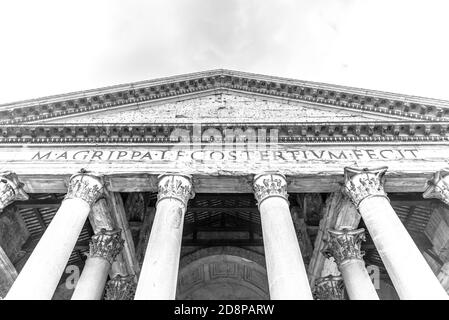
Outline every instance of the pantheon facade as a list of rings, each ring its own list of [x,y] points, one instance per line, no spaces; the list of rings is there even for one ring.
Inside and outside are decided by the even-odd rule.
[[[146,300],[175,299],[334,300],[449,299],[449,101],[218,69],[0,105],[0,298],[7,300],[27,299]]]

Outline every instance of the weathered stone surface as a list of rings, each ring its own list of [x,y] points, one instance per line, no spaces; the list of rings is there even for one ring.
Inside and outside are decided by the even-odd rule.
[[[311,103],[385,116],[395,119],[432,120],[447,120],[448,103],[445,101],[355,88],[254,74],[228,70],[220,69],[132,83],[30,100],[0,105],[0,122],[11,123],[35,122],[44,120],[49,118],[62,117],[105,109],[114,109],[127,105],[139,105],[148,101],[155,101],[159,102],[181,97],[214,93],[225,93],[234,92],[259,96]]]
[[[269,299],[267,276],[264,268],[258,264],[250,260],[241,257],[229,255],[213,255],[198,259],[183,267],[179,272],[177,292],[177,299],[197,300],[198,299],[208,300],[247,299],[252,300]]]
[[[173,123],[186,123],[201,120],[205,122],[223,123],[236,122],[263,122],[284,121],[289,118],[299,122],[314,122],[327,121],[331,118],[335,121],[392,120],[390,116],[372,115],[356,111],[350,112],[336,108],[332,108],[299,102],[287,101],[279,99],[260,97],[234,93],[225,95],[220,93],[187,99],[137,105],[109,111],[100,110],[99,112],[83,115],[40,121],[50,123],[154,123],[158,122]]]
[[[434,208],[430,218],[423,233],[429,238],[433,246],[433,250],[439,257],[443,262],[449,262],[449,211],[443,204]]]
[[[116,274],[129,275],[139,274],[140,267],[136,259],[134,243],[128,221],[126,218],[126,214],[122,198],[120,194],[113,192],[106,192],[106,197],[111,216],[117,229],[121,229],[122,237],[125,241],[123,250],[117,257],[111,268],[111,276],[115,276]]]
[[[313,252],[313,247],[309,236],[307,232],[307,225],[302,217],[298,207],[291,207],[291,214],[296,233],[299,244],[300,245],[301,253],[305,263],[308,264],[311,256]]]
[[[329,275],[339,275],[340,273],[335,262],[330,259],[326,259],[321,252],[324,248],[327,235],[327,230],[332,229],[340,230],[344,228],[354,229],[358,226],[360,219],[360,215],[357,210],[347,197],[346,198],[340,190],[330,195],[327,199],[323,217],[320,222],[319,229],[314,245],[314,249],[310,263],[308,267],[308,273],[310,282],[313,286],[315,280],[319,277],[323,277]]]
[[[325,204],[323,198],[320,193],[302,193],[296,195],[296,202],[298,203],[300,212],[298,212],[299,216],[303,219],[309,224],[315,224],[319,222],[322,217],[323,213],[323,209]]]
[[[4,251],[0,246],[0,299],[6,296],[6,295],[17,276],[18,275],[16,270]]]
[[[29,238],[30,234],[26,227],[25,223],[18,212],[12,208],[6,210],[1,214],[0,219],[0,245],[3,249],[11,261],[15,262],[20,256],[20,251],[23,245]]]
[[[141,267],[145,255],[145,251],[147,247],[150,234],[155,215],[156,209],[153,207],[148,207],[144,209],[146,213],[138,235],[138,240],[136,244],[136,258]]]
[[[363,147],[346,145],[336,146],[328,146],[292,144],[280,144],[275,146],[275,150],[248,150],[249,158],[244,150],[229,150],[220,146],[215,149],[176,149],[175,145],[166,147],[142,146],[123,147],[119,146],[51,147],[15,147],[5,146],[0,153],[0,165],[7,166],[17,173],[25,186],[25,191],[31,193],[47,192],[62,193],[68,191],[64,181],[67,177],[83,168],[105,175],[104,180],[108,190],[116,192],[156,191],[155,176],[165,172],[181,172],[192,175],[195,182],[195,192],[208,192],[213,191],[230,193],[241,192],[248,193],[252,191],[251,183],[242,181],[252,175],[274,170],[285,174],[289,182],[287,189],[288,193],[305,192],[333,192],[340,188],[340,184],[343,180],[343,167],[348,166],[363,168],[374,168],[382,166],[388,166],[385,192],[422,192],[430,176],[438,169],[447,165],[449,150],[436,145],[380,146],[371,145]],[[98,159],[93,156],[99,152],[103,154],[103,159]],[[390,159],[380,159],[382,154]],[[141,155],[132,160],[133,154]],[[154,158],[150,159],[147,153],[151,153]],[[296,152],[297,160],[293,159]],[[108,160],[110,153],[112,158]]]
[[[244,258],[244,259],[253,261],[265,268],[266,264],[263,247],[254,247],[254,246],[242,248],[243,247],[227,246],[218,246],[203,248],[198,249],[198,247],[191,248],[183,246],[182,251],[182,257],[180,260],[180,269],[193,262],[202,258],[215,255],[223,255],[236,256]]]

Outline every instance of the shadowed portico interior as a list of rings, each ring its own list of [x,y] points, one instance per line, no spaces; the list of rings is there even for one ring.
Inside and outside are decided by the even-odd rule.
[[[253,293],[254,289],[248,291],[234,289],[239,282],[228,287],[222,285],[228,279],[239,278],[234,273],[242,272],[240,260],[257,266],[258,275],[262,280],[263,285],[267,286],[262,233],[259,214],[254,196],[250,194],[198,194],[189,204],[185,217],[180,265],[179,281],[184,278],[194,277],[195,267],[191,265],[197,260],[196,267],[201,269],[208,261],[226,269],[221,278],[214,283],[204,283],[198,280],[194,285],[188,283],[183,285],[190,287],[178,293],[178,298],[207,299],[267,298],[269,293],[265,291]],[[3,225],[8,221],[13,221],[22,227],[15,230],[16,234],[24,235],[22,241],[9,250],[15,251],[12,262],[19,272],[59,207],[64,194],[31,194],[29,200],[16,203],[6,208],[0,221]],[[439,206],[435,200],[420,199],[420,194],[397,194],[389,195],[393,207],[420,249],[436,269],[442,262],[425,231],[429,226],[431,215]],[[326,209],[326,201],[331,194],[291,194],[290,199],[290,208],[295,224],[297,234],[305,264],[309,265],[320,223]],[[122,193],[122,197],[139,264],[143,262],[144,253],[148,240],[148,231],[151,227],[151,215],[155,213],[156,193]],[[394,288],[372,241],[369,235],[361,247],[365,252],[364,260],[369,265],[374,265],[380,268],[381,289],[378,291],[381,298],[390,299],[397,298]],[[93,233],[91,226],[87,221],[67,264],[78,266],[82,272],[89,248],[89,240]],[[70,273],[64,273],[54,298],[69,298],[74,289],[67,289],[65,283]],[[365,227],[362,220],[359,227]],[[231,262],[226,261],[227,257],[231,257]],[[242,296],[237,295],[242,291]]]

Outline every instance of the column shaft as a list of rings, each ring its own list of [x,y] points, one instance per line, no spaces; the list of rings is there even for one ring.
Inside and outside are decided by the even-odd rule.
[[[7,295],[5,299],[40,299],[47,300],[51,299],[63,273],[72,251],[89,213],[90,209],[89,204],[80,199],[66,199],[62,203],[58,211],[30,256]]]
[[[23,191],[23,183],[20,182],[16,174],[12,172],[6,171],[8,172],[0,172],[0,213],[7,206],[13,202],[19,200],[26,200],[30,197]]]
[[[81,231],[90,211],[91,206],[100,196],[103,188],[102,183],[98,178],[86,174],[83,170],[82,172],[71,177],[67,194],[60,207],[23,268],[12,286],[5,299],[38,299],[47,300],[51,299],[58,284]]]
[[[286,189],[287,183],[284,176],[280,174],[265,174],[254,177],[254,188],[255,196],[258,202],[261,219],[263,238],[268,279],[270,294],[270,298],[274,300],[284,299],[293,300],[312,300],[313,298],[295,230],[290,212]]]
[[[365,267],[365,264],[363,260],[353,259],[344,262],[339,268],[342,275],[346,290],[351,301],[352,300],[379,300],[379,298],[373,284]]]
[[[434,176],[428,181],[428,185],[426,189],[423,194],[423,198],[435,198],[440,200],[448,206],[449,206],[449,169],[446,168],[439,171],[435,172]],[[440,271],[438,275],[438,279],[445,290],[449,295],[449,262],[445,262]]]
[[[121,237],[121,230],[111,230],[101,229],[98,233],[93,236],[90,245],[90,251],[80,278],[76,286],[71,300],[99,300],[102,298],[108,274],[109,271],[113,262],[122,249],[124,241]]]
[[[340,230],[328,229],[328,238],[325,249],[321,252],[328,258],[333,257],[341,273],[348,295],[351,300],[379,300],[377,293],[365,267],[365,263],[362,258],[364,254],[361,250],[361,244],[365,239],[365,230],[363,229],[344,229]]]
[[[390,204],[383,187],[387,167],[374,169],[345,168],[345,191],[357,207],[368,230],[379,254],[400,298],[405,299],[449,299],[447,295],[406,229]]]
[[[269,198],[262,202],[259,209],[261,217],[265,255],[269,285],[270,297],[272,300],[285,299],[298,300],[313,299],[298,242],[291,217],[288,203],[283,199],[274,197]]]
[[[82,273],[78,281],[71,299],[74,300],[101,300],[103,296],[105,286],[108,275],[108,271],[110,270],[110,263],[106,260],[102,258],[98,257],[93,257],[87,259]]]
[[[145,256],[136,291],[135,300],[154,300],[175,299],[180,254],[182,237],[184,216],[188,200],[191,196],[191,183],[189,178],[177,175],[165,175],[160,178],[158,200],[156,211]]]
[[[359,206],[359,210],[379,253],[398,294],[401,299],[448,299],[448,296],[441,285],[407,231],[394,211],[389,202],[385,197],[371,197],[362,201]]]

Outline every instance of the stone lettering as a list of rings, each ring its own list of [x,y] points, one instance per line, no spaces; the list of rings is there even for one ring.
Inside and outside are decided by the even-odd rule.
[[[37,152],[33,157],[31,160],[33,160],[38,159],[36,160],[48,159],[50,156],[52,152],[51,151],[46,154],[41,156],[40,153],[41,152]]]
[[[172,162],[177,161],[188,162],[192,161],[201,162],[227,161],[231,162],[248,161],[258,161],[278,163],[294,163],[312,161],[348,161],[352,160],[365,161],[379,161],[404,159],[408,160],[419,159],[420,150],[416,149],[376,149],[372,148],[368,149],[361,148],[357,149],[343,148],[339,150],[335,148],[331,149],[303,148],[295,150],[294,149],[286,150],[223,150],[219,148],[212,149],[208,148],[200,149],[167,150],[138,148],[127,150],[112,150],[104,149],[98,150],[94,149],[88,150],[44,150],[34,151],[30,157],[23,160],[42,161],[70,161],[72,160],[90,162],[88,161],[157,161]]]

